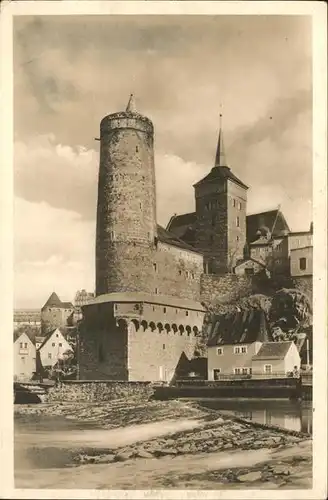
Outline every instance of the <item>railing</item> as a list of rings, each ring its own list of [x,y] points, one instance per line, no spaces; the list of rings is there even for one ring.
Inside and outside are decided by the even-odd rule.
[[[215,377],[215,381],[226,380],[239,380],[260,379],[271,379],[294,378],[299,378],[299,374],[295,375],[291,372],[260,373],[253,372],[252,374],[216,374]]]

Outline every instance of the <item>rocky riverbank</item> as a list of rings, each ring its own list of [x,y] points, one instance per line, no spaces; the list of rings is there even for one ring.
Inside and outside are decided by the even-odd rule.
[[[242,488],[246,483],[258,488],[311,488],[312,449],[310,437],[306,434],[258,425],[203,408],[197,404],[178,401],[161,402],[153,401],[141,404],[136,401],[117,400],[109,403],[98,404],[58,403],[15,407],[15,418],[20,427],[32,419],[37,422],[60,416],[85,426],[92,426],[99,430],[109,430],[110,436],[103,440],[67,445],[70,449],[70,474],[80,476],[82,470],[95,474],[107,467],[111,476],[107,488],[129,488],[126,473],[140,477],[140,484],[130,487],[137,488],[182,487],[219,489],[227,487]],[[148,477],[148,484],[141,475],[142,469]],[[61,469],[60,474],[65,476],[65,471]],[[160,469],[161,475],[154,473]]]

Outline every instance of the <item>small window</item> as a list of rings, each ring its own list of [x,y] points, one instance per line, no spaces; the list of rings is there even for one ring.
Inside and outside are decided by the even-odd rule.
[[[186,316],[189,316],[189,311],[187,311],[185,312]]]
[[[154,272],[157,272],[157,263],[153,263],[153,266]]]
[[[62,343],[59,343],[59,347],[62,347]]]
[[[59,334],[56,334],[57,339],[59,336]]]
[[[241,373],[241,369],[239,368],[234,368],[234,374],[240,374]]]
[[[182,273],[181,269],[180,271],[179,269],[179,275],[183,274]]]
[[[236,207],[236,201],[237,200],[233,199],[233,207]]]
[[[242,368],[242,374],[244,374],[244,375],[248,373],[248,369],[246,368]]]
[[[239,211],[240,210],[242,209],[242,205],[241,202],[239,202],[238,207]]]
[[[267,374],[271,374],[272,372],[272,366],[271,364],[268,364],[264,365],[264,372]]]
[[[28,345],[27,343],[24,343],[24,348],[27,349]]]
[[[155,310],[155,306],[154,305],[152,309],[153,309],[154,312]]]
[[[164,313],[166,313],[166,307],[164,307],[163,310]]]
[[[193,272],[191,274],[192,279],[194,279],[195,276]]]
[[[239,239],[239,235],[236,236],[236,241],[238,242],[240,238]]]
[[[213,376],[214,380],[218,380],[219,378],[220,372],[221,374],[221,368],[217,368],[213,370]]]
[[[48,353],[48,359],[51,359],[52,358],[52,354],[50,353]]]
[[[155,294],[158,294],[158,288],[155,288]]]
[[[166,348],[165,344],[163,344],[163,350],[167,349]]]
[[[23,347],[23,343],[21,341],[20,346],[21,350]]]
[[[24,364],[25,362],[26,357],[25,359],[25,357],[21,357],[21,360]]]
[[[307,259],[303,257],[299,259],[299,264],[300,270],[306,270],[307,265],[306,260]]]
[[[234,353],[236,354],[240,354],[240,347],[238,346],[236,347],[234,347]]]
[[[136,152],[140,151],[139,150],[137,145],[136,148]]]
[[[236,218],[236,226],[239,227],[240,227],[240,219],[238,215]]]
[[[219,348],[217,348],[217,355],[223,355],[223,348],[221,347]]]
[[[247,346],[242,346],[241,349],[241,353],[243,354],[247,353]]]

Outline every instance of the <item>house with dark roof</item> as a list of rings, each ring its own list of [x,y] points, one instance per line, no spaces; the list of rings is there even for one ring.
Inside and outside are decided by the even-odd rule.
[[[293,370],[295,366],[300,367],[300,360],[297,348],[293,342],[274,342],[268,321],[265,312],[259,309],[244,310],[215,317],[208,327],[208,380],[218,380],[226,378],[253,378],[258,375],[263,378],[276,375],[281,376]]]
[[[74,305],[70,302],[62,302],[58,296],[54,291],[48,299],[41,309],[41,332],[43,336],[56,328],[64,327],[67,326],[68,320],[72,315],[74,311]]]

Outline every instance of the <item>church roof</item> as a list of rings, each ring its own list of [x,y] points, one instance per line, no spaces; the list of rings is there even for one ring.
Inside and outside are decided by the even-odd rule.
[[[246,220],[246,227],[247,241],[252,242],[258,239],[257,231],[262,227],[267,227],[271,233],[273,228],[272,237],[278,237],[285,236],[287,231],[289,234],[290,229],[286,220],[282,213],[279,209],[274,209],[276,210],[272,210],[249,215],[247,215]]]
[[[216,316],[210,325],[208,333],[208,345],[209,347],[221,345],[244,344],[252,343],[256,341],[261,342],[266,342],[272,340],[272,338],[269,326],[265,312],[259,309],[250,309],[245,311],[238,311],[224,315]]]
[[[221,125],[222,114],[220,114],[220,127],[214,167],[212,169],[209,174],[195,184],[194,183],[194,188],[195,187],[204,183],[210,183],[220,181],[224,181],[228,179],[236,183],[247,190],[249,188],[237,177],[232,173],[230,168],[227,165],[226,157],[224,148],[222,124]]]
[[[201,256],[201,253],[195,249],[195,248],[190,245],[186,243],[175,234],[175,232],[168,231],[168,230],[159,225],[157,225],[157,229],[158,237],[159,241],[171,245],[200,254]]]
[[[183,238],[188,230],[190,231],[194,229],[194,225],[197,219],[196,212],[190,213],[172,216],[167,226],[166,230],[171,232],[175,234],[179,238]]]
[[[209,183],[216,182],[220,180],[227,180],[227,179],[231,180],[247,190],[248,186],[242,182],[239,178],[234,175],[229,167],[225,166],[216,166],[214,167],[213,167],[209,174],[195,184],[194,183],[194,187],[195,187],[204,183]]]

